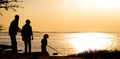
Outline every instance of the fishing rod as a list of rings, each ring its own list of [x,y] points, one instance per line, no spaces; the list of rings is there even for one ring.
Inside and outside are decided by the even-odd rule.
[[[57,53],[53,53],[53,55],[59,55],[57,54],[60,53],[62,56],[63,54],[54,48],[49,45],[47,45],[47,46],[57,52],[58,52],[59,53]]]

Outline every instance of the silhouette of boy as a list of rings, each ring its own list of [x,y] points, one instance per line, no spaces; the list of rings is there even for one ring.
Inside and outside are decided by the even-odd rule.
[[[18,32],[22,30],[18,27],[19,19],[19,15],[15,15],[15,18],[11,23],[9,27],[9,33],[11,40],[12,52],[14,53],[18,53],[17,48],[17,42],[16,40],[17,30]]]
[[[41,51],[43,52],[47,52],[46,48],[48,41],[47,43],[47,38],[49,38],[48,34],[44,34],[44,36],[42,40],[41,41]]]
[[[26,20],[26,24],[22,27],[21,36],[22,34],[22,40],[24,41],[25,49],[25,53],[29,52],[30,54],[31,52],[31,37],[33,41],[33,37],[32,28],[30,24],[30,20]],[[30,51],[27,51],[28,50]]]

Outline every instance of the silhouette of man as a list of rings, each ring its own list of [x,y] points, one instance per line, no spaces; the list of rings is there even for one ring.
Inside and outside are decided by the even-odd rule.
[[[15,18],[11,23],[9,27],[9,34],[11,39],[12,51],[14,53],[18,53],[17,48],[17,43],[16,39],[17,31],[21,31],[22,30],[18,27],[19,19],[19,15],[15,15]]]
[[[33,37],[32,28],[30,24],[30,20],[26,20],[26,24],[22,27],[21,36],[22,34],[22,40],[24,41],[25,49],[25,53],[29,52],[30,54],[31,52],[31,37],[33,41]],[[29,51],[26,50],[30,49],[29,50]]]
[[[47,52],[46,48],[47,44],[47,38],[49,38],[48,34],[44,34],[44,36],[42,40],[41,41],[41,48],[42,52]]]

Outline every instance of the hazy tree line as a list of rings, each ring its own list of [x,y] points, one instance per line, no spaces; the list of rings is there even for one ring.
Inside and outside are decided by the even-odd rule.
[[[0,10],[3,9],[5,9],[7,12],[10,8],[11,9],[15,11],[17,10],[14,8],[23,8],[19,5],[17,4],[24,1],[16,0],[0,0]],[[0,12],[1,17],[3,15],[1,11]]]
[[[0,0],[0,14],[2,17],[3,15],[1,11],[3,9],[7,11],[10,9],[14,10],[15,12],[16,10],[16,8],[24,8],[21,6],[17,4],[22,2],[24,1],[18,0]],[[1,31],[7,29],[2,25],[0,25],[0,33]]]

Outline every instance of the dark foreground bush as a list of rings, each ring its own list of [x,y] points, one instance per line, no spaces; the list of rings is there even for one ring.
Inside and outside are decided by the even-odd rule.
[[[81,53],[68,55],[68,56],[75,57],[84,57],[82,58],[86,57],[84,58],[88,57],[89,59],[89,57],[98,58],[104,58],[102,57],[107,58],[120,58],[120,51],[116,50],[112,51],[104,50],[93,50],[95,51],[89,50],[91,51],[85,51]]]

